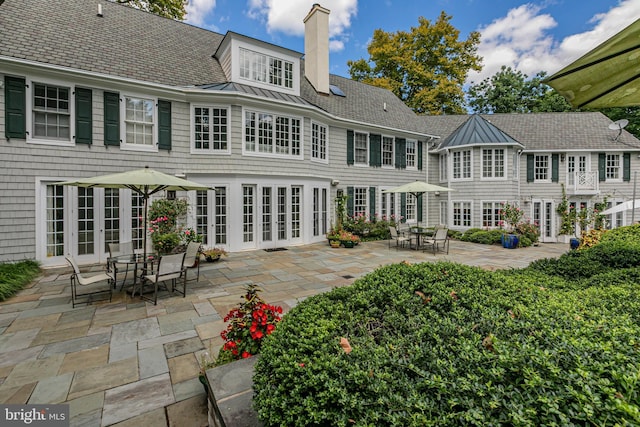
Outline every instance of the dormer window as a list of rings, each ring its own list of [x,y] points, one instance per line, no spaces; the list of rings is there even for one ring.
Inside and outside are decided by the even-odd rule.
[[[266,83],[276,86],[291,89],[293,86],[293,63],[288,61],[244,48],[239,48],[240,58],[240,77],[246,79],[257,82]]]

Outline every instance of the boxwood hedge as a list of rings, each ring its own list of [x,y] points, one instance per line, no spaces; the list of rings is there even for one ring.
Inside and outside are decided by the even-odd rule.
[[[356,281],[353,285],[309,298],[290,311],[264,344],[254,375],[254,406],[265,425],[360,426],[544,426],[640,426],[640,294],[637,287],[640,274],[634,267],[591,274],[592,286],[565,277],[565,271],[558,277],[548,274],[543,268],[497,272],[445,262],[410,265],[404,263],[386,266]],[[348,340],[353,351],[347,353],[339,344],[342,337]],[[557,265],[546,270],[561,271]]]

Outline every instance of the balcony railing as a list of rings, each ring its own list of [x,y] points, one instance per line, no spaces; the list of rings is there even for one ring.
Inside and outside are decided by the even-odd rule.
[[[594,172],[575,172],[572,174],[568,174],[566,189],[568,194],[577,195],[588,195],[597,194],[599,191],[598,171]]]

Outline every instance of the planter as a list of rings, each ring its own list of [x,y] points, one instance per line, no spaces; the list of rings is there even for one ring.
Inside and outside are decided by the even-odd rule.
[[[209,262],[214,262],[218,261],[221,257],[221,256],[219,253],[218,255],[210,256],[205,256],[206,261]]]
[[[560,243],[564,243],[569,244],[570,242],[571,236],[567,234],[561,234],[557,236],[557,241]]]
[[[343,244],[345,248],[353,248],[355,245],[356,244],[352,241],[343,241],[342,244]]]
[[[503,247],[509,249],[515,249],[518,247],[519,241],[519,236],[515,234],[503,234],[501,239]]]
[[[580,244],[580,240],[578,238],[572,237],[569,242],[571,251],[572,250],[576,250],[579,246]]]
[[[337,240],[331,240],[329,243],[332,248],[339,248],[341,244],[341,242]]]

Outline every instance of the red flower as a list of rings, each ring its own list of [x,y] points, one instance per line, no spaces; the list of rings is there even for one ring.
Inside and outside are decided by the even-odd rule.
[[[248,358],[252,356],[251,353],[250,353],[246,351],[245,350],[242,354],[242,358]]]

